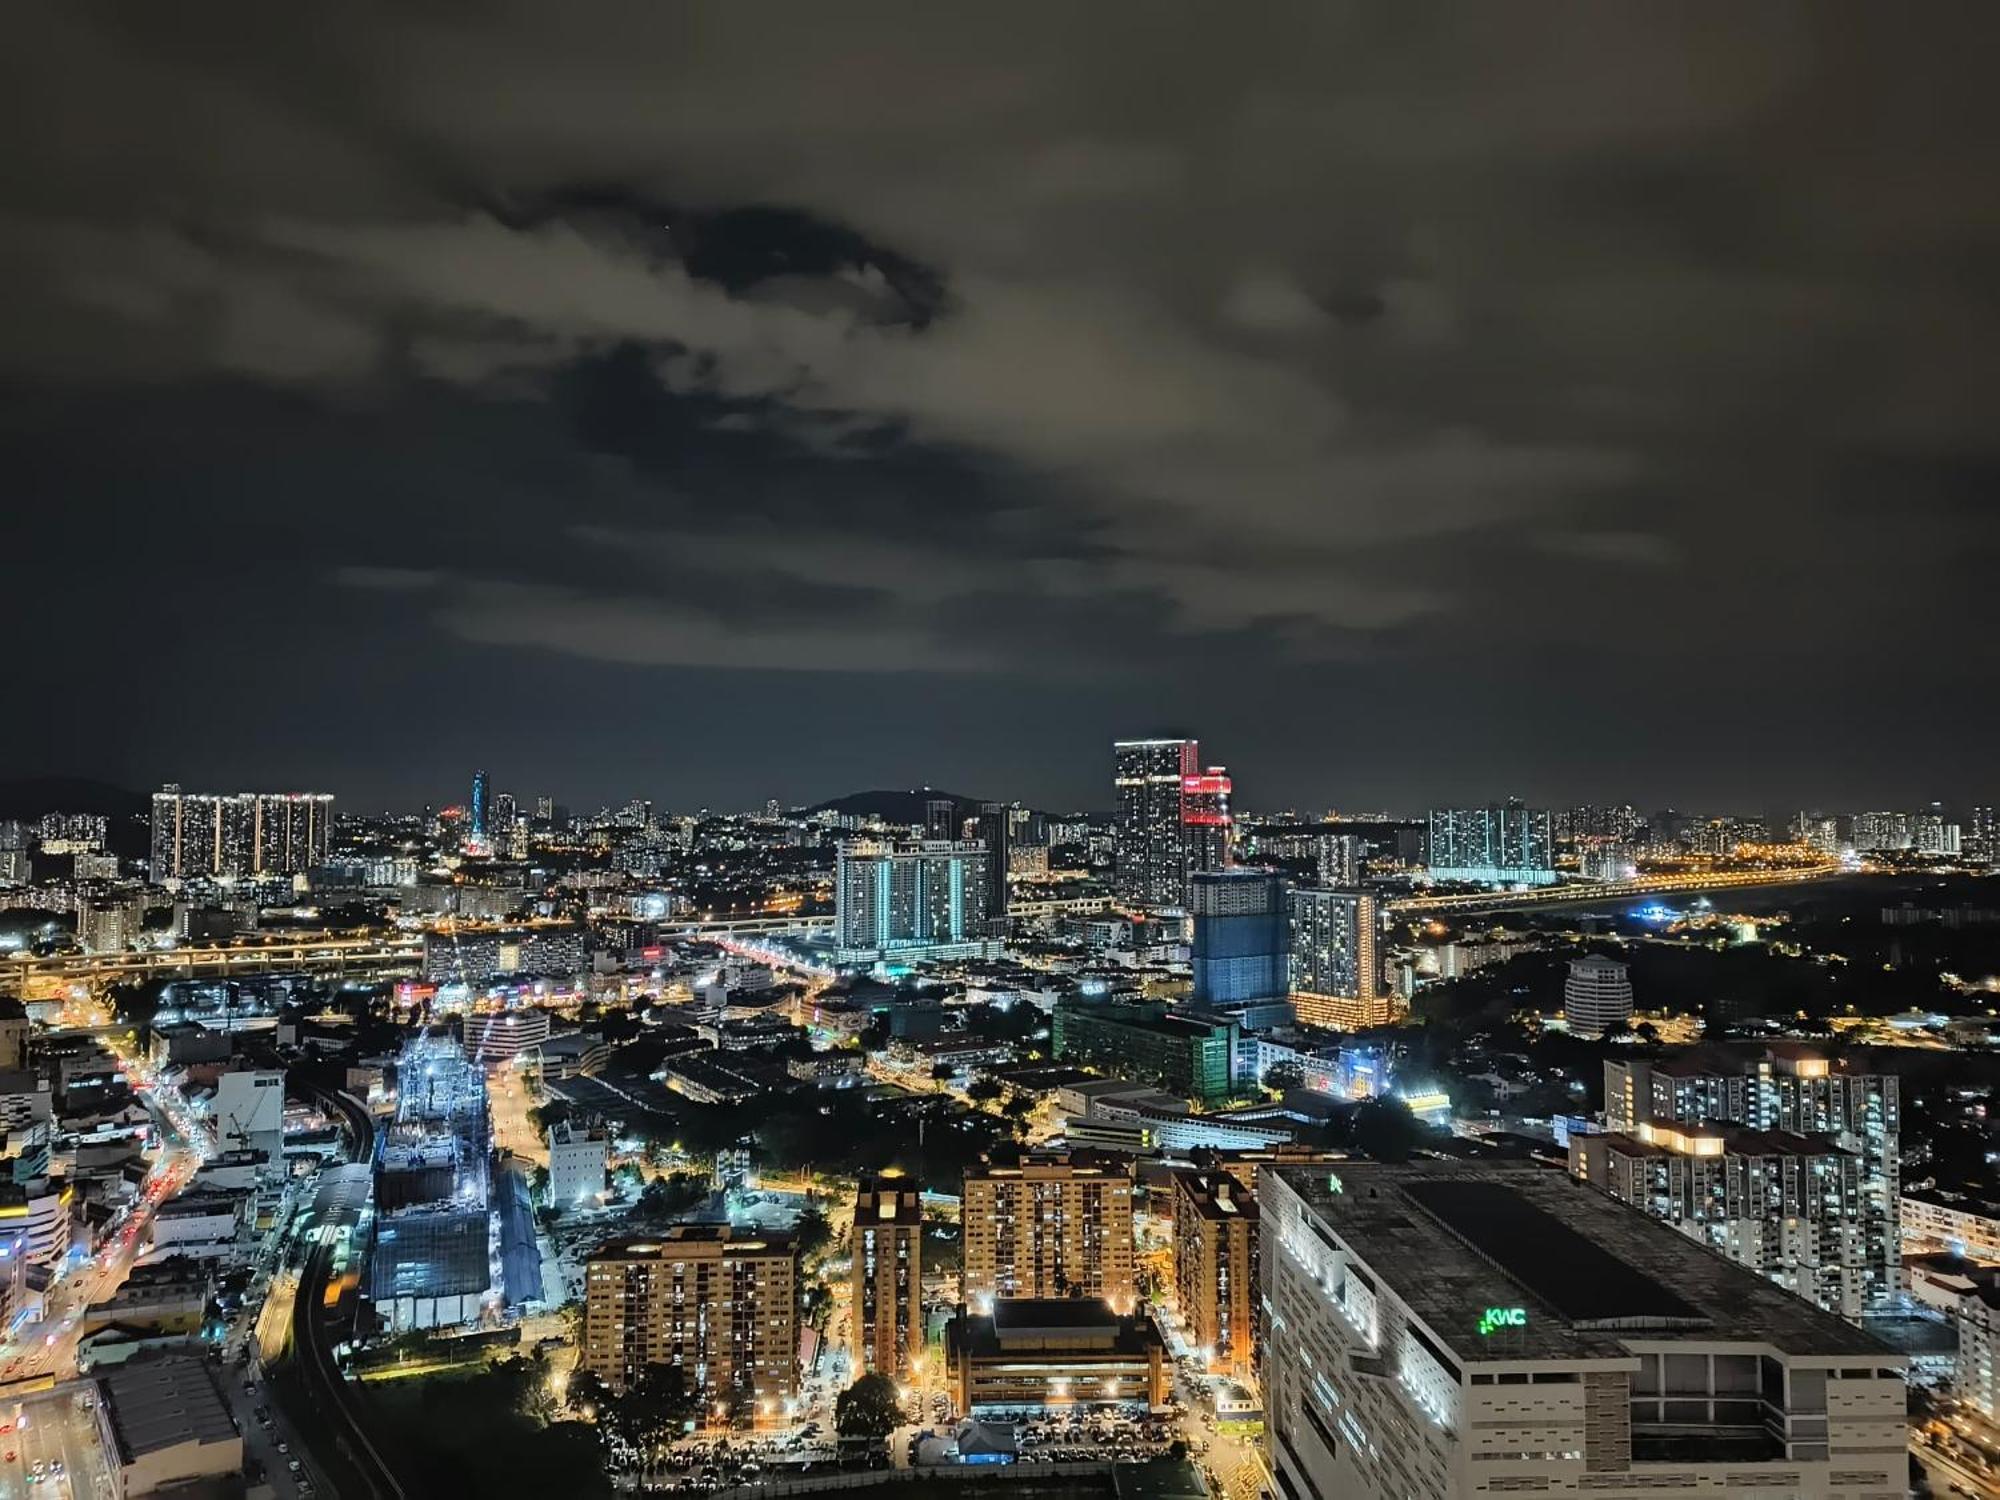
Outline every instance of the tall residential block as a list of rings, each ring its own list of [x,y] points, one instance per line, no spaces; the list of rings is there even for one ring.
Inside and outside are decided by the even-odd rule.
[[[966,1170],[962,1202],[963,1290],[976,1309],[995,1299],[1085,1297],[1105,1299],[1116,1312],[1131,1312],[1134,1293],[1133,1177],[1127,1163],[1094,1152],[1023,1152],[1015,1159],[982,1163]]]
[[[654,1366],[678,1366],[688,1387],[725,1409],[720,1415],[742,1418],[773,1415],[797,1390],[797,1275],[795,1247],[787,1236],[759,1232],[741,1233],[725,1223],[672,1224],[658,1237],[612,1241],[590,1256],[586,1265],[583,1333],[577,1368],[595,1374],[614,1390],[624,1391]]]
[[[152,797],[149,878],[157,884],[194,879],[297,874],[325,863],[329,849],[333,797],[323,793],[260,793],[206,794],[186,793],[170,782]]]
[[[1289,932],[1285,882],[1282,877],[1262,871],[1232,870],[1197,873],[1190,877],[1188,907],[1192,928],[1192,1000],[1198,1004],[1228,1008],[1253,1000],[1284,996],[1289,987]]]
[[[1259,1346],[1259,1215],[1256,1197],[1227,1170],[1216,1169],[1174,1173],[1172,1198],[1175,1287],[1186,1337],[1209,1372],[1242,1379],[1253,1375]]]
[[[923,1225],[920,1185],[908,1178],[863,1176],[859,1184],[851,1232],[850,1313],[852,1367],[856,1374],[881,1373],[906,1381],[920,1359],[924,1340],[921,1292],[921,1248]]]
[[[1117,741],[1114,746],[1114,777],[1118,811],[1115,833],[1116,871],[1114,887],[1119,899],[1132,907],[1177,909],[1183,901],[1188,864],[1188,838],[1183,816],[1184,785],[1200,772],[1198,743],[1190,738]]]
[[[1290,990],[1297,1019],[1304,1024],[1349,1030],[1390,1023],[1397,1014],[1394,997],[1381,984],[1378,950],[1378,911],[1376,899],[1366,892],[1295,888],[1289,896]]]
[[[1825,1139],[1857,1158],[1861,1199],[1865,1303],[1876,1308],[1897,1299],[1901,1281],[1900,1195],[1900,1094],[1897,1076],[1867,1072],[1789,1043],[1753,1060],[1703,1050],[1665,1059],[1615,1059],[1605,1061],[1605,1116],[1611,1131],[1637,1135],[1643,1125],[1730,1124]]]
[[[1637,1136],[1613,1133],[1571,1134],[1569,1146],[1571,1175],[1652,1216],[1833,1313],[1855,1320],[1862,1316],[1866,1283],[1865,1220],[1859,1159],[1827,1139],[1736,1126],[1643,1124]]]
[[[1346,1163],[1327,1169],[1269,1168],[1259,1182],[1266,1327],[1262,1370],[1265,1418],[1277,1490],[1289,1500],[1454,1500],[1505,1493],[1586,1494],[1606,1500],[1655,1500],[1663,1493],[1892,1500],[1907,1488],[1905,1355],[1617,1201],[1526,1163]]]
[[[1555,884],[1551,817],[1546,809],[1530,808],[1515,800],[1481,807],[1432,809],[1429,815],[1429,868],[1433,879],[1512,885]]]
[[[986,846],[978,841],[926,840],[852,840],[839,845],[836,873],[836,950],[841,964],[986,956],[995,951],[990,926],[994,911],[991,867]]]

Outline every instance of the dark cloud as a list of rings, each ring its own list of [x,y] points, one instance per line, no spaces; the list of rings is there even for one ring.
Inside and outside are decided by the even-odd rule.
[[[245,780],[309,773],[355,793],[416,796],[471,757],[604,798],[629,788],[729,803],[907,776],[1054,801],[1102,800],[1102,740],[1134,722],[1198,725],[1255,802],[1404,802],[1479,792],[1801,801],[1976,795],[1995,645],[1978,618],[1993,564],[1996,198],[1989,91],[1974,54],[1932,44],[1981,14],[1937,9],[1933,25],[1866,8],[1119,6],[1019,8],[363,4],[313,27],[255,5],[43,7],[2,66],[14,101],[0,262],[18,308],[0,328],[12,599],[40,628],[14,697],[82,705],[8,745],[21,768]],[[376,722],[421,725],[385,765]]]

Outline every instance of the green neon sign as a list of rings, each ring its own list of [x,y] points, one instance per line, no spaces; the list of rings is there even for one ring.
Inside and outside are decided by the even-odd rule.
[[[1481,1336],[1490,1336],[1502,1328],[1524,1328],[1528,1322],[1526,1309],[1519,1307],[1490,1307],[1483,1311],[1477,1328]]]
[[[1329,1173],[1327,1179],[1327,1185],[1330,1192],[1337,1194],[1344,1194],[1344,1185],[1341,1178],[1337,1174]]]

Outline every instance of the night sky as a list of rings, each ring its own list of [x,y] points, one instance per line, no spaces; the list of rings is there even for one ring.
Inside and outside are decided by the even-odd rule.
[[[0,774],[332,789],[351,805],[451,800],[477,764],[518,795],[737,807],[920,782],[1058,807],[1107,805],[1111,738],[1168,729],[1199,733],[1248,806],[1377,807],[1504,795],[1750,810],[1996,797],[1996,404],[2000,404],[2000,135],[1984,6],[1092,5],[401,4],[34,5],[11,17],[0,328],[0,595],[11,630]]]

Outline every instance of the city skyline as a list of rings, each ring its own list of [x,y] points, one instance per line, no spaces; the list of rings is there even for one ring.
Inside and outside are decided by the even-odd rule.
[[[1975,688],[2000,662],[1977,614],[1999,538],[1985,493],[2000,329],[1976,268],[2000,191],[1978,129],[1986,82],[1966,55],[1881,12],[1398,15],[1280,6],[1226,26],[1101,5],[1025,28],[974,14],[796,14],[780,29],[720,8],[698,27],[650,7],[368,17],[322,55],[231,5],[185,16],[39,11],[16,52],[10,268],[22,313],[0,335],[11,534],[1,573],[18,619],[45,622],[11,675],[23,730],[0,745],[0,773],[332,785],[356,799],[414,804],[469,765],[535,766],[578,803],[626,792],[723,807],[927,781],[1063,807],[1095,800],[1097,744],[1171,722],[1201,727],[1255,804],[1629,796],[1711,806],[1975,795],[2000,706]]]

